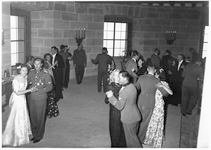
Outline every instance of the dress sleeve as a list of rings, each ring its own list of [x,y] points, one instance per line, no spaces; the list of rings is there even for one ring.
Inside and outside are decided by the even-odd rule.
[[[12,83],[13,89],[14,92],[18,92],[20,90],[20,86],[18,80],[15,78],[14,78]]]

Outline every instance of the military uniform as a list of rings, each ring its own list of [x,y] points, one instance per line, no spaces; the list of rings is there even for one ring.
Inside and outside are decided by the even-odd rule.
[[[38,71],[34,69],[29,72],[28,79],[29,88],[33,87],[37,87],[38,89],[38,91],[33,92],[29,94],[28,99],[29,114],[30,116],[31,126],[33,137],[33,139],[38,141],[42,139],[44,134],[45,129],[46,115],[47,97],[47,92],[51,91],[52,89],[52,82],[51,78],[49,74],[43,70]]]
[[[108,66],[112,64],[113,60],[113,58],[105,53],[101,53],[103,54],[98,54],[94,60],[92,58],[92,63],[97,64],[98,64],[98,75],[97,80],[98,92],[101,92],[102,84],[103,86],[103,91],[106,92],[106,89],[108,84],[107,80],[109,76],[108,67]]]

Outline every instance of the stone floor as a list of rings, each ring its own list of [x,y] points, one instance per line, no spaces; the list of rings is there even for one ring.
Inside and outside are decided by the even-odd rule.
[[[64,99],[58,102],[60,110],[60,115],[55,118],[47,119],[45,135],[42,141],[38,143],[31,143],[21,147],[30,148],[42,147],[49,148],[85,148],[96,147],[101,148],[110,147],[110,143],[108,125],[108,113],[109,107],[104,102],[104,93],[97,93],[96,81],[96,77],[89,77],[84,79],[83,83],[79,85],[75,84],[75,80],[71,80],[70,84],[68,89],[64,90]],[[179,148],[180,130],[180,121],[181,117],[179,111],[179,107],[175,106],[169,105],[168,110],[167,122],[166,131],[166,135],[163,146],[165,148]],[[8,115],[9,109],[7,106],[2,115],[2,129],[4,129]]]

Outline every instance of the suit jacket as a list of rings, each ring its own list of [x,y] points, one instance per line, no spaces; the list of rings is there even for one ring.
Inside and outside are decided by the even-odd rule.
[[[161,67],[160,66],[161,59],[160,58],[158,55],[153,54],[151,57],[151,61],[153,65],[157,68]]]
[[[51,63],[53,64],[57,61],[58,63],[59,64],[54,67],[55,69],[58,68],[64,68],[65,64],[64,63],[63,57],[59,54],[56,54],[54,62]]]
[[[133,77],[134,81],[136,81],[137,77],[138,77],[136,73],[137,73],[138,69],[137,63],[132,59],[130,59],[130,61],[129,59],[125,65],[125,68],[128,73]]]
[[[148,75],[143,75],[139,77],[138,82],[137,80],[135,87],[136,85],[137,90],[141,90],[141,92],[138,97],[138,107],[142,115],[142,120],[140,125],[139,132],[140,140],[143,142],[145,135],[147,131],[147,128],[153,112],[153,110],[155,106],[155,94],[157,89],[156,84],[159,83],[159,79],[158,79],[154,77],[156,76],[147,74]]]
[[[178,64],[179,64],[177,60],[174,70],[173,74],[173,78],[174,78],[176,84],[181,85],[183,80],[183,75],[182,77],[183,71],[184,69],[187,64],[187,62],[183,61],[179,68],[179,71],[178,68]]]
[[[84,69],[87,65],[87,58],[86,53],[84,49],[80,50],[76,49],[75,51],[74,49],[73,56],[73,63],[76,67],[81,66],[79,67],[84,67]]]
[[[115,96],[113,96],[109,98],[109,102],[112,104],[114,104],[114,108],[115,107],[120,110],[121,110],[121,121],[124,123],[128,123],[128,124],[140,121],[141,119],[141,115],[139,111],[136,103],[137,97],[137,91],[134,85],[132,84],[130,84],[120,90],[119,95],[119,100],[117,100]]]
[[[98,72],[107,72],[108,70],[108,65],[111,65],[113,60],[114,59],[110,56],[104,53],[102,54],[98,54],[94,60],[92,60],[92,63],[97,64],[98,64]]]

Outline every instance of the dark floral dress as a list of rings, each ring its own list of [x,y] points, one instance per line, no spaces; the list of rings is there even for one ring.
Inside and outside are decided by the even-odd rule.
[[[46,62],[44,66],[45,70],[46,71],[50,74],[53,82],[54,86],[52,90],[53,91],[48,92],[47,105],[47,116],[48,118],[57,117],[59,114],[59,110],[56,100],[55,84],[55,82],[52,71],[50,68],[50,64]]]

